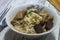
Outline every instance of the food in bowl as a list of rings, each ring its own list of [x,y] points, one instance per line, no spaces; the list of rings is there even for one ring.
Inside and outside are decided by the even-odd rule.
[[[45,10],[40,10],[39,6],[33,6],[33,5],[29,7],[18,12],[14,18],[11,22],[11,23],[15,29],[19,31],[20,32],[30,34],[42,33],[47,31],[51,29],[53,26],[53,16],[52,16],[48,14],[50,13]]]

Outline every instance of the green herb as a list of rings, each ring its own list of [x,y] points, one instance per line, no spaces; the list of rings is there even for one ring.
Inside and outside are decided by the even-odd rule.
[[[27,13],[26,16],[28,17],[32,15],[32,13]]]
[[[26,16],[28,17],[27,13]]]
[[[19,24],[24,24],[22,22]]]
[[[24,24],[24,21],[21,20],[20,23],[21,25]]]

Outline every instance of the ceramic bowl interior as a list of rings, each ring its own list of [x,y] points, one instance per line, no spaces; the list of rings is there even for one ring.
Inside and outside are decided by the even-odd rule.
[[[58,22],[59,18],[58,15],[56,11],[50,8],[43,5],[39,5],[40,9],[41,8],[44,7],[44,10],[48,11],[50,15],[54,17],[53,20],[54,25],[53,28],[52,27],[49,31],[38,34],[28,34],[20,32],[15,29],[14,28],[12,24],[11,23],[11,22],[16,15],[18,11],[19,12],[21,10],[26,8],[32,5],[37,5],[39,4],[26,4],[24,5],[15,7],[15,8],[12,7],[10,11],[7,13],[6,18],[7,25],[14,31],[20,34],[33,36],[40,35],[42,35],[47,34],[51,32],[56,28],[57,28],[58,23],[59,25],[59,20]]]

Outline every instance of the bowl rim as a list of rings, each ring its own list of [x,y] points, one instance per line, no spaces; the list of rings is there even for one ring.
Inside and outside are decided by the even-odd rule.
[[[22,33],[22,32],[20,32],[13,27],[12,26],[9,26],[9,22],[7,22],[7,16],[6,16],[6,22],[8,26],[10,27],[12,30],[20,34],[23,34],[23,35],[29,35],[30,36],[44,35],[44,34],[47,34],[51,32],[56,28],[57,25],[59,25],[59,23],[57,25],[53,26],[49,31],[46,32],[43,32],[43,33],[38,33],[38,34],[27,34],[27,33]],[[36,5],[36,4],[25,4],[26,5],[18,6],[18,7],[22,7],[27,5]],[[47,9],[52,10],[49,7],[43,5],[40,5],[40,6],[46,7]],[[58,16],[57,11],[56,13],[58,18],[60,17]],[[39,5],[38,3],[37,5]],[[17,7],[16,7],[17,8]]]

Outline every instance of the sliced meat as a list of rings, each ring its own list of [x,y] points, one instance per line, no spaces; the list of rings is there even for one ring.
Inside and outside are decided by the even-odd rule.
[[[42,22],[34,26],[34,28],[37,34],[38,33],[42,33],[44,30],[42,28],[44,24],[44,22]]]
[[[46,28],[45,26],[46,30],[50,30],[53,26],[53,20],[48,21],[46,24]]]
[[[16,20],[20,20],[23,19],[26,13],[26,10],[22,10],[18,12],[14,19]]]

